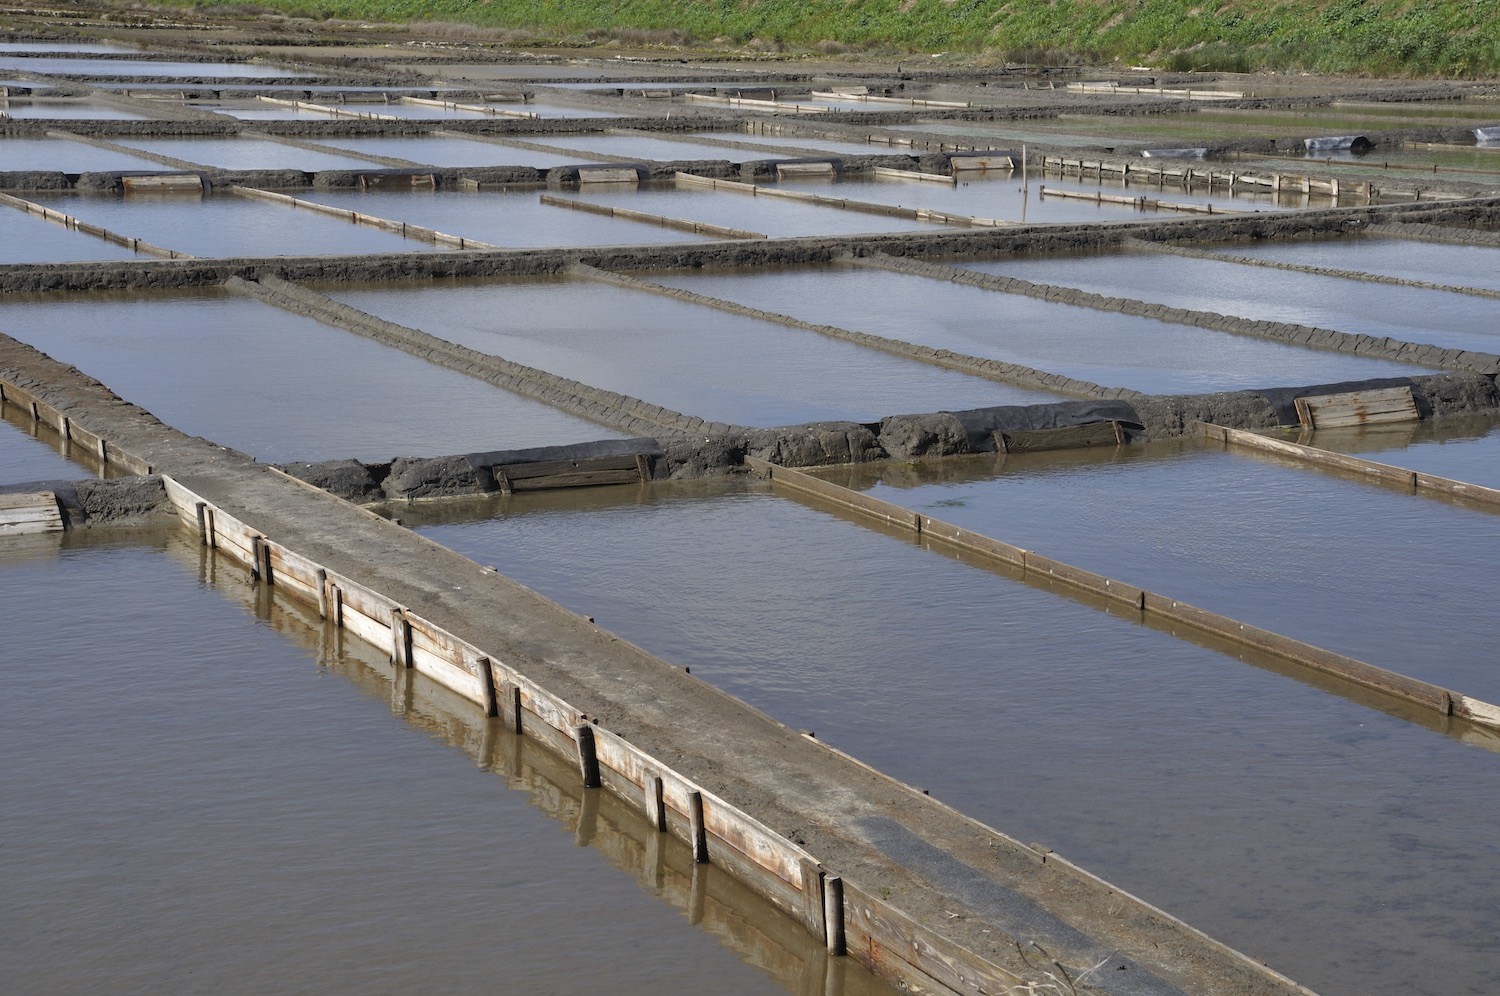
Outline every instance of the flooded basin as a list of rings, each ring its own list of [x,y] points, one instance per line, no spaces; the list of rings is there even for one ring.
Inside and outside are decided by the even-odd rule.
[[[296,169],[305,171],[367,169],[375,167],[372,162],[353,156],[311,150],[269,140],[238,138],[126,139],[118,144],[200,165],[231,169]]]
[[[344,150],[351,153],[391,157],[434,166],[529,166],[544,169],[575,162],[575,158],[556,153],[543,152],[477,139],[470,140],[454,135],[417,137],[318,138],[317,143],[331,149]]]
[[[541,135],[537,140],[549,145],[578,150],[580,155],[611,161],[663,161],[720,160],[736,162],[767,157],[741,149],[704,142],[695,142],[688,138],[659,138],[643,134],[591,133],[582,135]]]
[[[1025,841],[1039,841],[1320,991],[1398,991],[1407,987],[1476,994],[1488,991],[1500,922],[1492,896],[1500,854],[1489,825],[1499,814],[1500,771],[1493,753],[1162,633],[772,495],[618,489],[489,504],[493,518],[457,522],[459,511],[415,510],[419,531],[510,575],[768,712]],[[1471,786],[1474,798],[1454,796],[1452,784]],[[1456,891],[1431,889],[1437,874]]]
[[[17,992],[239,988],[250,978],[272,988],[420,989],[436,978],[463,990],[505,984],[531,992],[570,992],[579,986],[629,992],[825,993],[826,962],[812,938],[713,873],[705,883],[676,839],[656,842],[641,821],[608,796],[578,789],[576,771],[415,675],[389,667],[383,652],[326,631],[317,616],[248,586],[241,570],[217,563],[191,538],[175,532],[145,546],[8,544],[0,556],[0,592],[13,613],[5,674],[15,715],[0,732],[3,751],[0,871],[8,882],[0,906],[10,942],[0,954],[0,971]],[[882,991],[865,972],[839,964],[832,977],[860,996]],[[89,678],[59,697],[56,662],[89,662]],[[86,599],[91,611],[77,614],[55,596],[62,590]]]
[[[1233,618],[1490,701],[1500,703],[1500,669],[1495,668],[1486,618],[1492,593],[1478,582],[1500,549],[1496,515],[1392,491],[1246,451],[1187,440],[1126,447],[1105,458],[1008,459],[988,477],[926,484],[886,479],[868,482],[871,494],[1014,544]]]
[[[319,213],[227,193],[199,198],[165,195],[96,196],[37,193],[32,200],[119,233],[172,250],[202,257],[343,254],[351,253],[441,251],[442,247],[369,226],[360,226]]]
[[[137,257],[132,250],[92,236],[78,232],[19,210],[0,208],[0,222],[6,233],[6,238],[0,241],[0,264],[33,263],[128,259]]]
[[[569,443],[617,437],[622,434],[352,334],[222,291],[173,295],[71,295],[66,299],[12,296],[0,304],[0,329],[64,362],[73,364],[176,428],[275,462],[353,458],[379,462],[400,455],[432,456]]]
[[[74,100],[0,100],[0,117],[7,116],[16,119],[42,118],[47,119],[77,119],[102,120],[149,119],[150,115],[101,104]]]
[[[535,247],[675,243],[714,238],[674,228],[561,208],[543,203],[540,188],[529,187],[477,192],[448,190],[422,191],[379,191],[317,190],[298,195],[300,199],[426,227],[450,234],[507,247]]]
[[[1473,415],[1386,426],[1369,426],[1357,429],[1323,430],[1299,435],[1296,441],[1341,453],[1353,454],[1374,461],[1500,490],[1500,415]]]
[[[960,264],[977,271],[1078,288],[1096,293],[1255,319],[1287,322],[1447,347],[1500,352],[1500,331],[1494,323],[1494,301],[1467,295],[1262,268],[1230,262],[1180,257],[1146,251],[1055,257],[1032,257]],[[1412,247],[1416,256],[1428,244]],[[1234,252],[1238,245],[1225,245],[1223,250]]]
[[[577,198],[581,201],[763,234],[773,238],[915,231],[935,231],[950,227],[934,222],[843,208],[833,205],[786,198],[757,196],[740,190],[678,188],[670,184],[645,184],[636,188],[596,190],[591,185],[575,191],[555,191],[555,196]],[[826,188],[818,192],[834,196],[844,196]]]
[[[1302,348],[1246,337],[858,266],[830,265],[737,272],[676,272],[656,279],[665,284],[796,317],[982,357],[1003,360],[1112,387],[1127,387],[1147,393],[1191,393],[1410,374],[1418,369],[1406,364]]]
[[[899,150],[892,150],[889,146],[820,137],[793,135],[777,135],[748,131],[697,132],[697,137],[750,144],[764,148],[768,156],[800,156],[803,150],[817,151],[831,155],[861,155],[865,156],[899,154]]]
[[[1311,266],[1343,269],[1452,286],[1474,287],[1500,291],[1500,248],[1449,244],[1375,236],[1350,235],[1324,239],[1271,242],[1226,246],[1223,251],[1238,256]]]
[[[105,58],[95,59],[76,59],[41,56],[0,55],[0,71],[15,71],[76,77],[97,77],[110,78],[164,76],[190,78],[285,78],[289,79],[316,78],[322,74],[263,64],[179,62]]]
[[[441,282],[423,289],[323,287],[331,297],[386,319],[425,330],[475,349],[709,420],[753,426],[775,426],[821,420],[875,421],[888,414],[1053,400],[1050,395],[995,383],[800,330],[637,291],[587,281],[545,280],[500,282]]]
[[[161,171],[165,168],[159,163],[147,158],[97,147],[81,142],[58,138],[13,137],[0,137],[0,171],[55,171],[67,173],[121,171]]]

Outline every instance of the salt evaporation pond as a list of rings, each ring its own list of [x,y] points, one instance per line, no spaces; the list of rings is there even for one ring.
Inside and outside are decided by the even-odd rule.
[[[1310,266],[1342,269],[1453,286],[1484,288],[1500,292],[1500,248],[1478,245],[1459,245],[1377,236],[1350,235],[1325,239],[1233,244],[1222,247],[1221,252],[1237,256]]]
[[[96,103],[58,100],[6,100],[0,97],[0,113],[14,119],[67,119],[112,120],[149,119],[151,115]]]
[[[7,237],[0,241],[0,264],[39,263],[126,259],[136,258],[136,254],[131,249],[66,228],[61,225],[18,210],[5,210],[0,219]]]
[[[1500,551],[1500,520],[1492,514],[1392,491],[1273,458],[1192,440],[1127,447],[1114,460],[1051,464],[1038,473],[1007,472],[993,478],[901,488],[873,482],[871,494],[1037,552],[1234,618],[1492,702],[1500,702],[1500,670],[1493,666],[1493,642],[1486,624],[1493,595],[1481,580]],[[1172,460],[1152,459],[1164,451]]]
[[[495,517],[459,522],[460,510],[412,510],[423,534],[498,569],[752,704],[1024,841],[1038,841],[1320,991],[1489,991],[1500,914],[1492,900],[1500,851],[1490,827],[1500,815],[1500,769],[1493,754],[1302,683],[1117,617],[784,499],[682,487],[486,503]],[[1072,532],[1072,521],[1052,515],[1053,533]]]
[[[298,194],[299,199],[404,222],[508,248],[667,243],[676,243],[715,238],[655,224],[611,217],[543,204],[536,186],[477,192],[456,191],[447,189],[433,191],[319,190]]]
[[[1286,322],[1461,349],[1500,353],[1500,332],[1495,323],[1495,301],[1466,295],[1265,268],[1216,260],[1187,258],[1161,253],[1128,250],[1123,252],[1053,257],[1038,256],[960,263],[968,269],[1038,282],[1078,288],[1100,294],[1262,320]],[[1419,257],[1424,244],[1411,249]]]
[[[360,226],[309,210],[228,194],[186,198],[175,195],[92,196],[36,193],[33,200],[110,230],[172,250],[202,257],[347,254],[357,253],[439,251],[442,247],[369,226]]]
[[[1322,430],[1299,437],[1298,441],[1337,452],[1353,454],[1373,461],[1500,490],[1500,415],[1477,414],[1470,416],[1449,416],[1439,420],[1338,430]]]
[[[570,443],[618,437],[622,434],[380,344],[228,292],[206,291],[168,295],[118,294],[13,297],[0,304],[0,330],[90,374],[176,428],[243,451],[267,462],[353,458],[376,462],[399,456],[433,456]]]
[[[319,137],[316,144],[351,153],[398,158],[414,163],[438,166],[528,166],[543,169],[578,161],[560,153],[543,152],[477,139],[470,140],[454,135],[420,137],[390,136],[357,138]]]
[[[154,160],[66,139],[19,137],[0,137],[0,171],[53,171],[69,173],[123,171],[163,171],[164,167]]]
[[[52,480],[75,480],[94,476],[83,467],[68,460],[47,443],[33,435],[37,430],[28,410],[0,401],[0,486]],[[0,561],[4,561],[4,551],[0,548]]]
[[[711,421],[757,426],[776,426],[822,420],[876,421],[888,414],[1057,400],[1044,392],[1012,387],[865,348],[810,332],[702,307],[658,295],[581,280],[435,282],[419,289],[355,289],[332,285],[323,289],[335,299],[398,324],[416,327],[472,348]]]
[[[188,78],[261,78],[312,79],[324,74],[260,64],[176,62],[133,59],[74,59],[39,56],[0,56],[0,71],[18,71],[81,77],[103,77],[115,79],[138,76],[166,76]]]
[[[1193,393],[1295,384],[1314,384],[1381,376],[1408,376],[1420,369],[1402,363],[1316,350],[1138,317],[864,267],[831,265],[737,271],[647,274],[649,278],[671,286],[802,319],[1028,366],[1111,387],[1127,387],[1147,393]]]
[[[137,547],[79,540],[8,547],[0,584],[9,613],[6,677],[12,716],[0,730],[3,751],[0,869],[7,883],[0,905],[8,929],[0,969],[13,992],[236,990],[247,984],[278,990],[417,990],[441,978],[445,988],[565,991],[764,993],[826,977],[817,945],[778,950],[765,905],[727,913],[723,889],[709,883],[700,930],[685,924],[688,858],[675,840],[664,841],[658,879],[642,864],[647,830],[608,797],[583,801],[571,769],[415,675],[390,668],[383,652],[353,639],[329,639],[315,614],[270,598],[179,530]],[[882,990],[853,966],[837,974],[861,996]],[[87,664],[88,677],[58,695],[58,669]],[[87,613],[56,596],[62,590],[87,600]]]
[[[119,144],[199,165],[242,170],[265,169],[294,169],[307,171],[330,170],[368,170],[376,167],[372,162],[352,156],[312,150],[268,140],[239,138],[126,139]]]

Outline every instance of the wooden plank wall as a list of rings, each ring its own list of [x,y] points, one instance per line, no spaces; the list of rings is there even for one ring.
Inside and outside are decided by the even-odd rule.
[[[745,464],[780,487],[838,505],[869,519],[910,531],[931,543],[967,551],[1023,573],[1029,579],[1055,581],[1134,608],[1143,615],[1179,623],[1277,657],[1284,661],[1336,676],[1377,692],[1484,726],[1500,728],[1500,706],[1309,644],[1065,563],[946,522],[941,521],[798,471],[748,457]]]
[[[9,381],[0,380],[0,400],[30,411],[32,418],[55,429],[64,439],[91,452],[102,463],[115,465],[133,474],[149,474],[153,472],[151,465],[141,458],[110,443],[103,437],[76,423],[60,410],[42,401],[32,393]]]
[[[837,877],[812,854],[640,748],[589,721],[579,709],[527,678],[501,657],[465,641],[386,596],[289,549],[164,475],[167,492],[182,523],[199,534],[201,542],[248,567],[253,578],[317,607],[322,617],[387,652],[397,665],[420,671],[520,732],[579,762],[581,778],[596,770],[598,782],[644,814],[662,832],[674,834],[694,847],[700,862],[713,863],[825,941],[837,934],[851,953],[886,978],[899,983],[963,977],[959,992],[997,992],[1020,983],[1019,977],[920,926],[888,902],[851,883],[843,885],[843,899],[826,909],[826,881]]]

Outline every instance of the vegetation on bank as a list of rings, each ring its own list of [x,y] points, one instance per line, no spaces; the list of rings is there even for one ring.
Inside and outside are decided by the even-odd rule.
[[[975,0],[595,0],[586,4],[560,0],[258,0],[254,3],[180,0],[201,7],[267,8],[316,19],[440,22],[450,36],[509,43],[680,46],[835,54],[853,50],[891,56],[913,53],[957,53],[1013,62],[1144,64],[1171,70],[1325,72],[1382,75],[1473,77],[1500,74],[1500,0]]]

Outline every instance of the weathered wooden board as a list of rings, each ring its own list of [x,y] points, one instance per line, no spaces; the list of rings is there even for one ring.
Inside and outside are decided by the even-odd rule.
[[[63,531],[64,527],[60,507],[53,491],[16,494],[0,494],[0,537]]]
[[[172,193],[201,195],[204,190],[203,178],[196,174],[163,174],[150,176],[129,176],[122,178],[122,186],[125,193]]]
[[[430,173],[407,174],[403,173],[372,173],[359,173],[358,184],[361,189],[423,189],[434,188],[436,184],[434,175]]]
[[[1307,428],[1334,428],[1416,420],[1420,418],[1410,386],[1403,386],[1340,394],[1297,398],[1295,404],[1300,423]]]
[[[580,167],[578,173],[579,183],[639,183],[639,171],[632,167]]]
[[[920,531],[921,518],[919,514],[895,504],[876,499],[790,468],[785,468],[752,458],[747,458],[745,463],[758,473],[769,475],[775,484],[818,497],[896,526],[914,531]]]
[[[833,162],[817,162],[815,163],[777,163],[776,170],[778,179],[789,177],[820,176],[834,176],[835,168]]]
[[[953,992],[977,995],[1019,991],[1024,980],[966,949],[939,936],[889,904],[845,880],[844,893],[846,940],[849,951],[888,978],[912,978],[919,985],[930,979]]]
[[[950,523],[924,516],[920,518],[921,532],[924,538],[949,546],[960,548],[1017,567],[1024,567],[1028,552],[1024,549]]]
[[[965,171],[979,171],[995,169],[1013,170],[1016,166],[1016,161],[1013,155],[1009,153],[1000,153],[993,155],[953,156],[949,160],[951,169],[956,172]]]
[[[649,459],[643,454],[586,459],[495,465],[492,469],[497,485],[503,493],[575,487],[635,483],[642,483],[650,479]]]
[[[998,430],[993,433],[997,449],[1003,453],[1008,453],[1123,445],[1129,441],[1122,424],[1117,421],[1102,421],[1079,425],[1048,429],[1028,430]]]
[[[1028,551],[1025,555],[1025,568],[1028,574],[1042,575],[1114,600],[1120,601],[1138,609],[1143,607],[1145,592],[1140,588]]]

